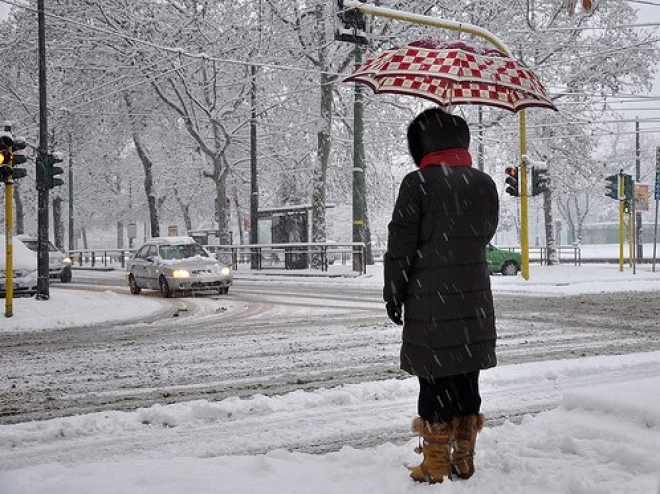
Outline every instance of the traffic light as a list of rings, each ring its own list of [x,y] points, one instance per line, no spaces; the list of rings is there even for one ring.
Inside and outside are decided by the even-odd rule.
[[[23,178],[27,176],[27,170],[18,166],[27,163],[27,156],[21,153],[17,154],[14,152],[21,151],[26,148],[26,142],[24,138],[20,137],[16,137],[13,141],[13,145],[12,150],[14,154],[12,156],[12,179],[18,179]]]
[[[8,166],[2,165],[0,165],[0,182],[7,183],[9,179],[10,181],[11,171]]]
[[[594,5],[593,0],[581,0],[581,4],[582,10],[585,14],[589,14],[593,11]],[[566,0],[566,5],[569,15],[573,15],[575,10],[575,6],[576,0]]]
[[[11,173],[12,177],[14,180],[26,177],[27,175],[27,170],[23,168],[13,168]]]
[[[624,198],[627,200],[631,200],[633,197],[633,181],[632,176],[628,174],[624,174],[623,176],[624,182]]]
[[[13,152],[22,150],[26,147],[26,143],[23,138],[19,137],[14,138],[11,131],[11,122],[4,122],[0,134],[0,181],[9,184],[12,180],[22,178],[27,176],[27,171],[23,168],[15,167],[24,163],[28,160],[26,156],[22,154],[16,154]]]
[[[2,126],[2,130],[0,130],[0,149],[4,150],[10,148],[13,144],[12,125],[10,121],[5,121]]]
[[[616,174],[614,175],[610,175],[605,178],[606,183],[605,184],[605,195],[613,199],[618,200],[619,198],[619,188],[618,184],[619,176],[620,175]]]
[[[508,167],[504,170],[507,177],[504,182],[508,185],[505,190],[509,195],[517,197],[519,196],[519,167]]]
[[[631,214],[632,210],[631,200],[629,199],[625,199],[623,202],[624,210],[624,214]]]
[[[55,166],[56,163],[61,163],[63,160],[61,153],[56,152],[51,154],[46,154],[45,160],[46,174],[46,187],[49,189],[59,186],[63,185],[63,180],[59,176],[64,173],[63,167]]]
[[[335,34],[335,39],[339,41],[344,41],[364,45],[369,43],[365,35],[366,27],[366,20],[364,14],[357,9],[345,9],[343,0],[337,0],[337,4],[339,11],[337,15],[341,25],[337,27]],[[364,3],[365,0],[359,0]]]
[[[547,169],[532,167],[532,182],[531,195],[534,196],[538,195],[546,191],[548,187]]]

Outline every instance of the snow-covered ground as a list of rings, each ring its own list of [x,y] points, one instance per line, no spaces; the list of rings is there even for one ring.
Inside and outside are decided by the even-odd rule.
[[[478,440],[477,475],[467,482],[446,482],[440,486],[414,485],[403,466],[420,460],[413,452],[416,442],[413,438],[403,444],[384,436],[380,446],[313,454],[291,451],[277,445],[304,444],[309,436],[334,435],[338,429],[355,436],[385,423],[408,424],[414,415],[417,387],[414,379],[369,382],[268,397],[257,394],[247,399],[231,398],[216,402],[200,401],[154,406],[129,412],[109,411],[42,421],[0,426],[0,494],[79,493],[237,493],[339,493],[344,494],[430,492],[619,494],[660,494],[660,351],[632,355],[604,356],[500,366],[482,374],[483,410],[487,415],[514,403],[539,403],[556,394],[560,406],[485,429]],[[14,332],[47,330],[118,320],[118,305],[124,318],[155,314],[164,308],[157,298],[65,290],[51,287],[51,301],[14,300],[14,317],[0,320],[0,331]],[[531,278],[493,276],[493,291],[541,297],[623,291],[657,291],[660,299],[660,272],[651,272],[651,265],[638,265],[636,275],[627,267],[621,274],[617,265],[585,265],[578,267],[567,264],[554,267],[531,266]],[[318,283],[357,286],[380,286],[383,280],[378,268],[359,278],[333,279],[317,278]],[[231,452],[245,448],[264,454],[238,455]]]

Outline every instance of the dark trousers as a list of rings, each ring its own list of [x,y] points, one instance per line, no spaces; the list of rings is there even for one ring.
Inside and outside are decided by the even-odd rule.
[[[481,403],[478,381],[479,377],[479,371],[429,380],[419,377],[420,389],[418,403],[418,413],[421,418],[430,423],[449,422],[456,416],[479,414]]]

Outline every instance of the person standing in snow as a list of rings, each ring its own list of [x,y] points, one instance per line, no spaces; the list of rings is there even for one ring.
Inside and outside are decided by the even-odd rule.
[[[409,151],[419,170],[409,173],[402,181],[390,224],[387,249],[384,259],[384,298],[388,315],[395,324],[403,324],[400,368],[419,378],[418,417],[413,420],[413,431],[420,436],[422,464],[411,468],[411,477],[417,481],[436,483],[447,477],[470,478],[474,472],[474,453],[477,433],[483,427],[485,419],[480,413],[479,372],[496,366],[496,333],[493,301],[485,249],[498,228],[499,202],[496,186],[488,174],[471,167],[471,157],[469,152],[470,132],[464,119],[450,114],[439,108],[431,108],[418,115],[409,126],[407,134]]]

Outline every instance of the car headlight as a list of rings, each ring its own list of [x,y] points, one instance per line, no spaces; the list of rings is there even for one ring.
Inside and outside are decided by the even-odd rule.
[[[231,272],[230,268],[225,266],[220,269],[220,273],[224,276],[228,276],[232,273]]]
[[[61,261],[65,264],[73,264],[73,262],[71,258],[67,257],[66,257]]]
[[[175,278],[188,278],[190,277],[190,273],[188,270],[182,269],[177,269],[172,271],[172,277]]]

